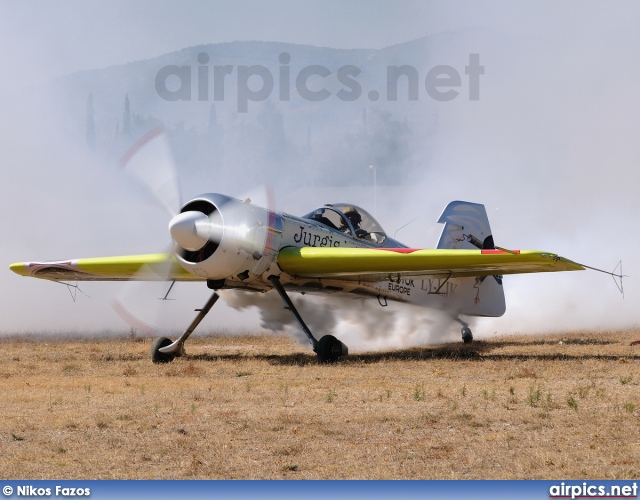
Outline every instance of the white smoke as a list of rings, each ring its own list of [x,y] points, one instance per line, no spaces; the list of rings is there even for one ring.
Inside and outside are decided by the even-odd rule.
[[[441,311],[431,310],[405,304],[389,302],[384,308],[376,299],[347,298],[317,295],[307,295],[303,297],[292,293],[292,301],[317,340],[326,335],[334,335],[348,345],[352,351],[374,350],[427,345],[435,343],[460,340],[460,324],[449,315]],[[284,303],[275,291],[259,294],[249,292],[228,290],[221,293],[222,298],[232,307],[240,311],[255,309],[260,313],[261,327],[271,331],[288,334],[296,338],[300,343],[305,344],[309,342],[291,313],[284,308]]]

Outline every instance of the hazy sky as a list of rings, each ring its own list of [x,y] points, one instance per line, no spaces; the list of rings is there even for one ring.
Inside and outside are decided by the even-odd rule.
[[[13,1],[1,0],[0,5],[0,58],[7,73],[31,74],[36,79],[59,76],[80,70],[104,67],[152,57],[181,48],[202,44],[244,40],[277,41],[340,48],[380,48],[404,42],[433,33],[475,26],[487,27],[505,32],[570,37],[572,32],[605,32],[611,29],[637,26],[640,19],[636,2],[528,1],[384,0],[286,0],[270,1],[250,0],[230,1],[121,0]]]

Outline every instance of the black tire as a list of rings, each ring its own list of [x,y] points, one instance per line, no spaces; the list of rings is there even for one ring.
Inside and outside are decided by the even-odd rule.
[[[469,344],[473,341],[473,337],[472,332],[468,327],[463,327],[461,331],[463,343],[465,344]]]
[[[326,335],[321,338],[317,346],[317,357],[319,362],[325,364],[335,363],[342,354],[342,343],[332,335]]]
[[[160,352],[159,349],[167,346],[172,343],[171,339],[164,337],[160,337],[155,339],[151,347],[151,357],[153,363],[167,363],[172,362],[175,356],[172,354],[168,354]]]

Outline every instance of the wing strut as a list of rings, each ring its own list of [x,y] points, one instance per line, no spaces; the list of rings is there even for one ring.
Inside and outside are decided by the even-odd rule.
[[[288,309],[294,317],[311,343],[314,352],[317,352],[318,341],[317,341],[297,310],[280,282],[279,277],[274,275],[267,277],[273,284],[275,288],[285,303],[285,309]]]

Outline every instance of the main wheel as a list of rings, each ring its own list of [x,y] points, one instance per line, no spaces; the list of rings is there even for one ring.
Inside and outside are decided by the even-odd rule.
[[[472,342],[473,341],[473,337],[472,332],[469,327],[463,327],[461,331],[463,343],[468,344]]]
[[[155,339],[151,347],[151,356],[153,363],[167,363],[171,362],[175,358],[174,354],[169,354],[160,352],[159,348],[160,349],[169,345],[172,343],[171,339],[164,337],[160,337]]]
[[[321,338],[317,346],[317,355],[319,363],[335,363],[343,353],[342,343],[338,339],[331,335],[326,335]]]

